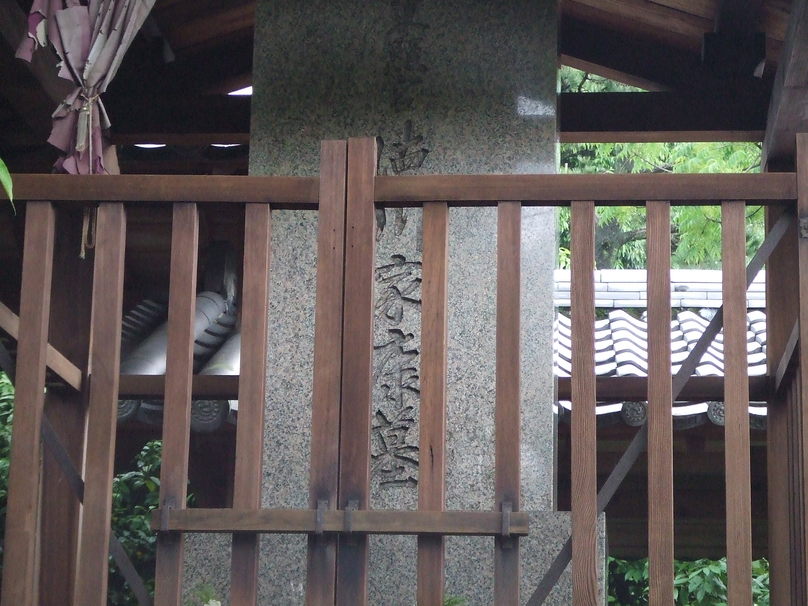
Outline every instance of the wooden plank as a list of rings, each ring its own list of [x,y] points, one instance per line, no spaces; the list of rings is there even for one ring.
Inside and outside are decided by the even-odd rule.
[[[348,140],[348,168],[346,218],[344,317],[343,326],[343,351],[347,354],[343,360],[341,399],[339,494],[339,508],[345,510],[352,502],[359,509],[367,509],[369,505],[370,459],[370,425],[371,421],[374,296],[375,233],[374,186],[377,158],[375,140],[370,138]],[[368,561],[367,538],[341,539],[338,546],[336,604],[363,606],[367,603],[367,567]]]
[[[239,385],[239,375],[193,375],[192,380],[192,397],[200,399],[238,399]],[[121,375],[119,391],[122,399],[144,399],[153,398],[160,399],[165,391],[166,379],[164,375]]]
[[[741,131],[762,133],[766,127],[766,118],[770,89],[766,83],[758,80],[746,86],[735,88],[728,84],[723,87],[704,90],[692,85],[683,91],[665,92],[560,93],[558,101],[559,129],[561,133],[660,132],[702,132],[704,140],[718,141],[719,133]]]
[[[746,305],[745,254],[746,249],[745,228],[745,210],[742,205],[726,203],[722,207],[722,268],[724,324],[725,429],[728,600],[733,606],[752,605],[751,582],[752,547],[751,542],[751,496],[749,418],[747,408],[749,400],[748,387],[748,371],[746,351],[746,334],[747,328]]]
[[[444,202],[432,202],[424,204],[423,217],[423,244],[421,328],[421,364],[420,368],[421,390],[419,439],[419,452],[423,453],[419,465],[418,497],[420,510],[441,511],[445,509],[445,447],[447,392],[446,378],[447,374],[448,254],[448,205]],[[445,549],[443,536],[432,537],[419,537],[417,556],[417,604],[424,606],[444,602]]]
[[[797,600],[808,600],[808,588],[805,583],[808,578],[808,490],[808,483],[804,475],[808,466],[808,415],[805,411],[808,397],[808,320],[808,238],[798,237],[798,246],[799,340],[798,346],[800,363],[795,398],[792,407],[795,413],[794,426],[794,475],[795,483],[793,487],[796,498],[792,532],[795,541],[793,558],[797,565],[792,570],[792,579],[795,584],[793,598]],[[797,214],[801,221],[808,217],[808,134],[797,134],[797,152],[796,159],[799,193],[797,208]]]
[[[18,343],[16,382],[16,412],[13,423],[4,542],[3,591],[0,600],[2,606],[32,606],[38,603],[37,587],[38,577],[38,523],[40,488],[41,423],[44,404],[44,387],[53,259],[55,214],[50,202],[35,202],[27,205],[23,257],[22,286],[21,290],[20,339]]]
[[[596,393],[598,402],[644,401],[648,392],[648,377],[596,377]],[[688,402],[721,401],[723,397],[724,377],[702,376],[690,376],[676,398],[676,402]],[[751,376],[750,381],[750,395],[753,401],[765,401],[769,392],[769,378],[765,376]],[[571,377],[558,377],[557,397],[561,400],[569,400],[571,396]]]
[[[765,134],[765,130],[732,130],[715,129],[711,130],[617,130],[601,131],[597,130],[569,131],[559,131],[559,143],[644,143],[677,142],[761,142]]]
[[[49,174],[14,174],[14,197],[20,200],[50,199],[66,202],[74,201],[84,203],[88,200],[122,201],[139,203],[188,201],[193,202],[270,203],[280,206],[316,208],[318,196],[319,179],[315,177],[235,176],[203,175],[71,175]]]
[[[500,202],[498,207],[497,257],[496,382],[495,435],[495,508],[503,512],[518,511],[520,507],[520,446],[521,442],[520,385],[520,289],[521,207],[521,202]],[[518,542],[508,537],[495,538],[495,573],[494,592],[496,604],[519,606],[520,552]]]
[[[790,381],[791,373],[797,364],[797,348],[799,337],[799,324],[795,321],[793,325],[784,349],[783,354],[776,366],[776,369],[773,375],[772,389],[775,394],[781,391],[785,384]]]
[[[163,441],[160,496],[161,507],[184,509],[186,504],[190,428],[191,380],[193,365],[193,329],[195,310],[199,217],[196,205],[192,203],[174,204],[172,231],[167,358],[163,422]],[[183,536],[179,533],[163,533],[158,535],[155,586],[155,606],[180,606],[181,600],[183,553]]]
[[[321,146],[320,191],[318,222],[317,281],[315,308],[314,369],[312,400],[312,429],[309,498],[310,506],[316,510],[318,501],[327,500],[327,509],[337,509],[339,459],[343,304],[347,142],[343,141],[324,141]],[[308,541],[306,603],[312,605],[334,603],[337,541],[336,536],[312,535]]]
[[[461,202],[463,206],[493,205],[502,199],[522,200],[523,205],[551,203],[566,204],[568,200],[588,199],[623,204],[644,205],[651,192],[657,200],[669,200],[673,204],[680,203],[717,204],[725,200],[757,200],[764,202],[796,199],[796,176],[792,173],[764,173],[760,174],[687,174],[572,175],[568,174],[538,175],[450,175],[380,176],[376,178],[375,201],[394,205],[415,204],[435,200],[445,200],[450,203]]]
[[[233,506],[240,509],[258,509],[261,504],[262,467],[264,431],[264,410],[266,398],[266,376],[271,218],[268,204],[246,204],[241,311],[241,343],[239,393],[239,422],[236,428],[236,441]],[[233,534],[230,595],[233,606],[256,606],[258,598],[258,567],[259,545],[258,536],[253,534]]]
[[[596,556],[597,532],[597,477],[596,456],[597,446],[595,404],[594,327],[595,318],[593,273],[594,269],[594,203],[577,201],[572,203],[571,237],[572,259],[571,293],[572,307],[572,462],[572,578],[573,606],[590,606],[596,602],[598,579]]]
[[[52,370],[70,386],[77,391],[81,390],[83,375],[82,371],[49,343],[46,348],[46,366]],[[19,317],[15,314],[6,306],[0,301],[0,328],[15,340],[19,340]]]
[[[673,525],[673,420],[672,415],[670,269],[671,242],[670,237],[670,205],[665,202],[648,203],[647,213],[648,315],[648,486],[649,584],[649,605],[654,606],[667,606],[673,603],[674,530]]]
[[[788,29],[770,100],[762,156],[763,166],[768,162],[790,162],[795,156],[795,140],[798,133],[808,132],[808,0],[794,0],[791,5]]]
[[[91,378],[86,436],[84,473],[85,488],[79,538],[79,553],[76,576],[75,603],[90,606],[105,606],[107,602],[108,569],[115,445],[118,406],[118,385],[120,361],[120,341],[122,314],[126,220],[124,206],[118,203],[101,203],[97,211],[96,238],[92,304],[90,370]]]
[[[253,510],[192,508],[188,509],[156,510],[152,513],[152,528],[160,530],[163,517],[167,514],[166,529],[177,532],[224,533],[236,532],[289,533],[303,534],[317,532],[317,512],[313,510],[297,509],[267,509]],[[356,510],[350,512],[350,529],[357,539],[368,534],[479,536],[495,536],[501,534],[503,521],[501,512],[485,511],[408,511],[386,510]],[[345,510],[327,510],[322,513],[322,532],[327,533],[347,533],[348,515]],[[529,515],[524,512],[513,512],[510,517],[510,528],[512,536],[526,536],[529,531]]]

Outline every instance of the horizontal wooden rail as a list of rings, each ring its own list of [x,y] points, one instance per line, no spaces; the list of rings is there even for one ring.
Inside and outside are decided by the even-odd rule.
[[[753,201],[765,204],[796,200],[796,177],[794,173],[766,173],[762,174],[642,174],[616,175],[458,175],[380,176],[375,179],[375,201],[389,206],[412,205],[437,200],[465,206],[494,205],[502,199],[522,200],[524,205],[558,205],[574,199],[594,199],[600,204],[644,204],[647,199],[670,200],[672,204],[717,204],[724,200]],[[20,200],[47,200],[65,202],[94,202],[98,200],[140,203],[168,203],[180,201],[203,203],[271,203],[278,206],[317,208],[319,177],[227,176],[201,175],[62,175],[14,174],[15,196]]]
[[[511,512],[504,517],[504,513],[489,511],[447,511],[337,510],[267,509],[255,510],[217,509],[156,509],[152,515],[152,526],[153,530],[208,533],[227,533],[238,532],[310,534],[320,532],[370,534],[480,536],[502,536],[504,529],[503,520],[507,520],[507,533],[511,536],[526,536],[529,532],[529,514],[522,512]]]
[[[567,204],[569,200],[595,200],[598,204],[609,203],[644,205],[647,200],[668,200],[673,204],[719,204],[724,200],[753,201],[765,203],[796,199],[796,177],[794,173],[767,173],[763,174],[661,174],[593,175],[459,175],[381,176],[376,178],[375,201],[392,206],[398,206],[438,200],[470,206],[477,205],[494,205],[501,200],[522,200],[524,205],[536,204],[540,205]]]
[[[15,197],[19,200],[44,200],[66,202],[95,202],[99,200],[117,202],[170,202],[270,203],[282,206],[316,208],[319,195],[319,177],[307,177],[180,175],[81,175],[17,174],[13,176]]]
[[[596,377],[596,398],[598,402],[643,401],[647,399],[647,377],[623,376],[625,377]],[[724,378],[720,376],[690,376],[685,386],[677,397],[677,401],[686,402],[709,401],[721,401],[723,397]],[[766,402],[769,394],[770,379],[767,375],[749,377],[750,401]],[[558,400],[569,400],[571,396],[571,377],[558,377]]]
[[[200,399],[238,399],[239,375],[194,375],[192,381],[192,397]],[[165,375],[120,375],[119,391],[121,399],[162,399],[165,392]]]
[[[83,375],[82,371],[51,345],[47,343],[46,350],[46,365],[71,387],[80,392],[82,385]],[[15,314],[6,306],[0,302],[0,328],[15,340],[19,340],[19,317]]]
[[[596,397],[599,402],[638,401],[645,400],[647,393],[647,377],[623,376],[625,377],[597,377],[596,382]],[[238,399],[239,375],[194,375],[192,391],[194,398],[207,399]],[[125,399],[163,399],[165,379],[163,375],[120,375],[120,398]],[[676,401],[702,401],[713,400],[720,401],[723,396],[723,376],[692,376]],[[771,381],[770,377],[761,375],[749,377],[750,397],[751,401],[766,401]],[[558,377],[558,399],[569,400],[571,394],[570,377]]]

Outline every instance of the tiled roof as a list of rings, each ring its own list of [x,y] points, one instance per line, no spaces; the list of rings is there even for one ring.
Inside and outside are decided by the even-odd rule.
[[[635,308],[647,306],[646,277],[646,270],[596,270],[594,271],[596,307]],[[673,308],[717,308],[721,306],[722,279],[720,270],[698,270],[672,269],[671,274],[671,303]],[[562,307],[570,307],[570,270],[554,270],[554,296],[555,306]],[[760,271],[747,292],[747,304],[750,309],[761,309],[765,307],[765,271]]]

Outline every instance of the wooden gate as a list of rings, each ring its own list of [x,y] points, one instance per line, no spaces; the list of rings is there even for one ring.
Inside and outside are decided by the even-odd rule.
[[[520,511],[520,219],[522,206],[572,204],[573,446],[572,538],[529,603],[541,604],[547,588],[572,558],[574,605],[595,605],[597,517],[648,443],[651,604],[672,603],[673,516],[671,402],[685,389],[700,354],[695,353],[673,380],[670,373],[669,320],[670,204],[721,204],[724,224],[724,311],[708,332],[704,349],[723,324],[725,335],[727,434],[727,510],[730,604],[749,604],[750,548],[747,382],[745,363],[745,286],[794,223],[792,213],[797,195],[797,175],[565,175],[376,177],[376,147],[372,138],[322,143],[320,178],[250,177],[19,177],[15,185],[24,199],[86,202],[99,199],[93,293],[92,344],[88,369],[70,368],[48,347],[48,314],[54,238],[53,202],[28,202],[19,334],[17,390],[1,606],[34,605],[38,600],[40,450],[45,369],[48,365],[89,395],[83,474],[83,507],[77,553],[73,605],[100,606],[106,603],[112,478],[119,368],[126,212],[124,204],[172,203],[168,360],[164,386],[163,456],[160,503],[152,522],[159,534],[155,604],[180,605],[184,533],[213,532],[233,534],[231,604],[255,605],[258,585],[258,535],[264,532],[308,534],[307,604],[361,605],[367,602],[368,534],[407,534],[418,536],[418,604],[440,604],[443,597],[445,535],[495,536],[495,604],[519,604],[519,538],[528,534],[528,515]],[[495,419],[495,500],[490,511],[445,511],[448,206],[497,206],[496,396]],[[423,206],[423,251],[420,443],[419,494],[417,511],[370,510],[369,505],[376,206]],[[309,509],[265,509],[260,506],[270,262],[271,208],[294,208],[319,212]],[[242,307],[242,342],[233,508],[201,509],[186,507],[191,400],[204,378],[192,376],[192,354],[200,206],[208,203],[245,205]],[[595,404],[599,388],[594,373],[594,289],[592,283],[595,205],[613,203],[643,205],[648,208],[650,357],[648,381],[638,388],[649,398],[649,420],[605,484],[597,490]],[[744,208],[747,200],[786,209],[745,272]],[[798,405],[791,403],[792,417],[782,416],[783,433],[800,454],[808,437]],[[784,504],[792,534],[805,533],[804,494]],[[791,574],[804,577],[804,541],[788,545]],[[798,457],[789,454],[789,480],[805,485]],[[798,346],[785,344],[785,366]],[[128,376],[128,384],[155,380]],[[808,154],[808,138],[801,138],[801,151]],[[636,384],[619,388],[637,392]]]

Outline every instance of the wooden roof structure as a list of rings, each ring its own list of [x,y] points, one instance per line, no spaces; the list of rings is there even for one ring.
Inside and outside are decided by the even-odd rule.
[[[793,155],[793,141],[787,135],[801,119],[794,91],[806,85],[807,37],[804,0],[759,0],[739,4],[716,0],[560,0],[559,55],[562,63],[647,89],[650,93],[562,94],[559,100],[561,141],[764,140],[771,159]],[[248,0],[163,0],[157,3],[105,98],[113,124],[113,141],[118,144],[123,173],[246,173],[247,148],[210,148],[211,143],[249,143],[250,98],[225,95],[251,83],[255,2]],[[0,93],[0,149],[15,172],[47,172],[55,153],[45,144],[52,110],[65,94],[67,83],[59,81],[44,55],[30,66],[15,60],[12,54],[24,31],[24,16],[31,0],[13,0],[0,7],[0,63],[4,84]],[[132,148],[133,143],[167,143],[169,147],[158,151]],[[152,77],[142,78],[145,69]]]

